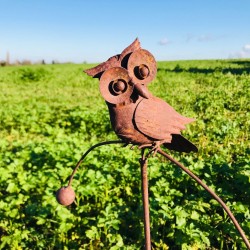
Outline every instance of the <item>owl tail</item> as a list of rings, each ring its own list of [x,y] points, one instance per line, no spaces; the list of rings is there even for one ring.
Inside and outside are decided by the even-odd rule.
[[[198,148],[188,140],[186,138],[179,134],[172,134],[172,139],[171,143],[164,143],[163,145],[167,148],[171,150],[174,150],[180,152],[184,152],[188,153],[192,151],[197,152],[198,152]]]

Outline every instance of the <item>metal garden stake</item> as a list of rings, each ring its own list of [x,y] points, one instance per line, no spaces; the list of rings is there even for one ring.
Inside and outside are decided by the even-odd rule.
[[[167,103],[161,99],[154,96],[149,92],[147,85],[155,78],[157,71],[157,66],[154,56],[148,51],[141,48],[139,40],[137,38],[133,43],[123,50],[122,53],[110,58],[106,61],[95,67],[84,71],[89,75],[100,80],[100,91],[108,107],[112,126],[120,141],[110,141],[99,143],[91,147],[82,157],[77,164],[71,176],[67,187],[60,188],[57,193],[57,200],[64,205],[68,205],[74,201],[75,195],[71,187],[71,183],[75,172],[83,160],[92,149],[107,144],[122,143],[126,145],[137,145],[141,150],[141,157],[140,161],[144,218],[145,248],[147,250],[151,249],[150,228],[149,204],[148,193],[147,164],[149,156],[158,153],[162,155],[178,166],[210,193],[220,204],[232,220],[235,226],[239,232],[247,247],[250,249],[250,243],[232,213],[222,200],[196,176],[190,171],[163,151],[162,152],[161,146],[171,150],[188,153],[193,151],[198,152],[197,147],[181,135],[181,130],[185,130],[185,125],[195,120],[194,119],[185,117],[180,114],[172,107]],[[146,155],[146,148],[149,149]]]

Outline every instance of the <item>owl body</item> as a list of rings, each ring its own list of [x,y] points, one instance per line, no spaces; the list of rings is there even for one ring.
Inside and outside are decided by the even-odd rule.
[[[112,57],[105,62],[91,69],[84,71],[90,76],[99,78],[100,82],[100,92],[106,101],[109,111],[111,123],[114,130],[118,137],[122,139],[125,143],[129,143],[142,146],[147,145],[147,146],[162,145],[170,149],[183,152],[197,151],[197,147],[181,135],[181,130],[185,129],[185,125],[193,121],[193,119],[182,116],[163,100],[152,95],[147,88],[147,84],[153,80],[157,71],[156,62],[152,54],[146,50],[141,49],[138,39],[137,39],[119,55]]]
[[[181,130],[185,129],[185,125],[193,121],[193,119],[182,116],[164,101],[156,97],[152,96],[150,99],[146,99],[139,97],[136,102],[131,101],[122,105],[112,105],[107,103],[109,109],[110,119],[113,128],[118,137],[122,139],[125,143],[129,143],[140,146],[147,145],[163,144],[166,147],[173,150],[183,152],[197,151],[196,146],[186,139],[180,134]]]
[[[141,133],[136,127],[134,120],[134,115],[136,108],[138,104],[141,100],[143,98],[139,98],[135,103],[131,101],[131,102],[127,103],[124,105],[111,105],[107,103],[109,110],[111,124],[117,136],[127,143],[131,143],[137,145],[146,144],[150,144],[152,141],[149,137]]]

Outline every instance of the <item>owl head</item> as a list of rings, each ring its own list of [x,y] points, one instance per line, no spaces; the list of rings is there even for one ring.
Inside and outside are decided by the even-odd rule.
[[[100,91],[105,100],[109,103],[114,104],[119,104],[123,103],[131,97],[134,93],[147,99],[149,95],[147,90],[146,85],[152,81],[156,75],[157,69],[155,58],[153,56],[150,52],[146,50],[141,48],[140,43],[137,38],[133,43],[123,50],[122,53],[117,55],[110,58],[106,61],[93,68],[83,71],[94,78],[99,78],[100,82]]]

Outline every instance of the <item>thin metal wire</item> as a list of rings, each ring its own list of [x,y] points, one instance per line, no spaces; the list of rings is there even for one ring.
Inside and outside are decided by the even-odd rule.
[[[157,152],[159,153],[168,159],[179,167],[184,171],[200,185],[209,193],[213,196],[214,199],[218,201],[218,202],[223,208],[226,212],[234,224],[236,228],[240,234],[244,242],[248,249],[250,249],[250,244],[244,232],[236,219],[230,210],[227,206],[215,192],[213,191],[204,183],[194,174],[188,169],[181,164],[181,163],[174,159],[166,153],[160,149],[159,148]]]
[[[116,140],[112,141],[107,141],[99,143],[96,144],[92,146],[85,152],[77,163],[70,177],[68,184],[68,186],[70,186],[72,182],[74,175],[79,167],[81,163],[84,159],[91,151],[97,147],[110,144],[115,144],[120,143],[124,144],[124,142],[119,140]]]
[[[150,151],[145,157],[145,148],[142,148],[140,161],[141,167],[142,191],[143,200],[144,222],[145,244],[145,249],[150,250],[151,248],[150,226],[149,205],[148,188],[147,165],[147,160],[152,151]],[[248,249],[250,249],[250,244],[244,232],[240,226],[238,222],[230,210],[217,194],[213,191],[194,174],[188,169],[179,162],[163,151],[159,148],[157,152],[165,157],[178,166],[192,178],[200,185],[209,193],[210,193],[215,200],[221,205],[228,215],[234,224],[236,228],[240,234],[244,242]],[[110,144],[115,144],[120,143],[124,144],[124,142],[119,140],[112,141],[107,141],[95,144],[86,151],[76,165],[69,179],[68,186],[70,186],[72,182],[74,175],[79,167],[81,163],[90,152],[97,147]]]

